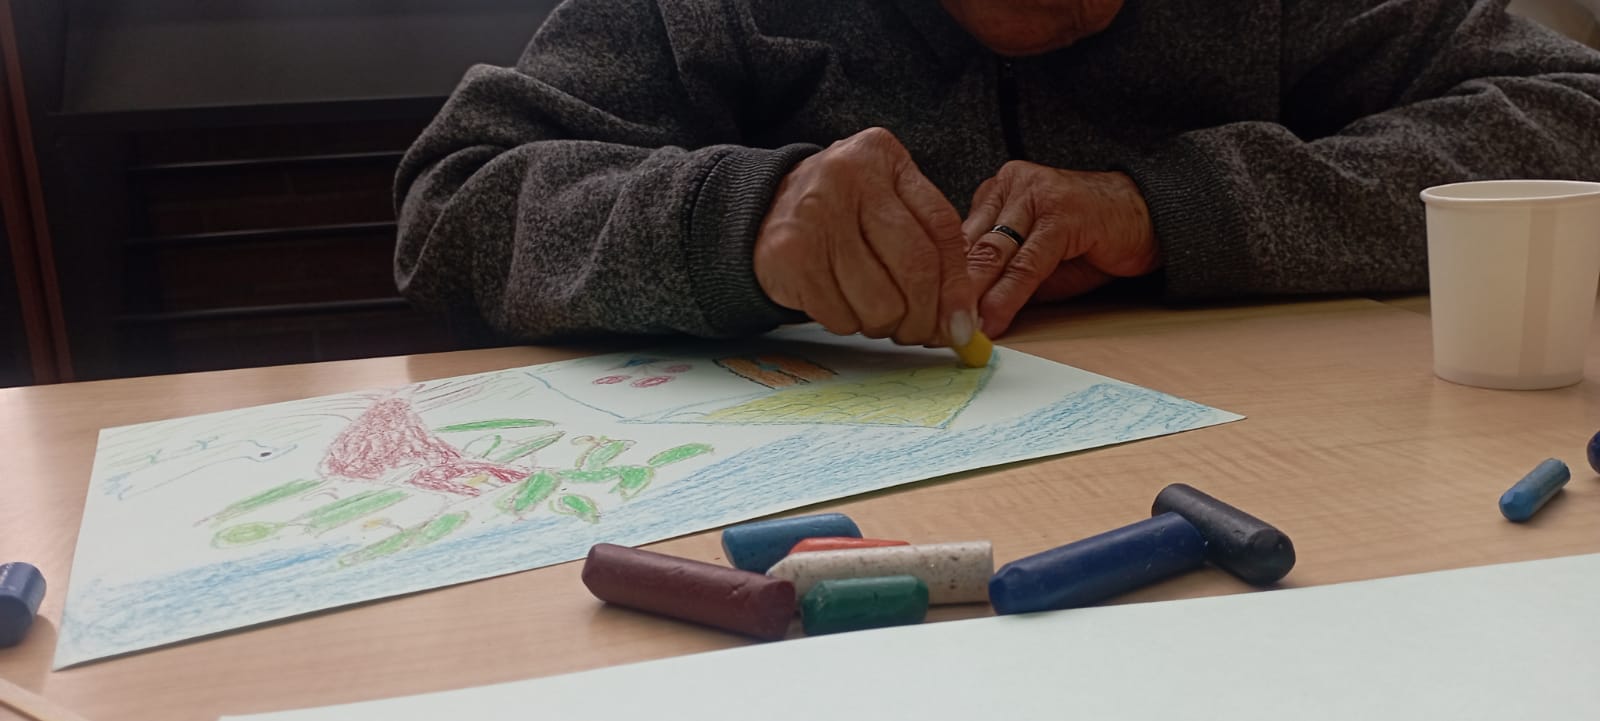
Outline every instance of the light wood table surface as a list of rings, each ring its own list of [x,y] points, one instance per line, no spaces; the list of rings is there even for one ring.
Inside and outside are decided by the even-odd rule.
[[[1584,444],[1600,423],[1595,364],[1586,383],[1555,391],[1512,393],[1466,388],[1435,379],[1429,371],[1429,325],[1418,304],[1347,300],[1290,305],[1192,310],[1059,308],[1033,314],[1005,341],[1010,347],[1247,415],[1244,422],[904,487],[814,507],[850,513],[872,535],[922,542],[991,538],[999,563],[1146,517],[1155,492],[1171,481],[1191,483],[1278,525],[1293,537],[1301,559],[1285,585],[1321,584],[1493,563],[1600,551],[1600,483],[1584,462]],[[737,637],[599,605],[583,588],[573,563],[340,610],[53,673],[49,668],[98,428],[555,360],[575,353],[516,348],[0,390],[0,557],[39,565],[52,583],[39,622],[24,645],[0,652],[0,676],[45,695],[93,721],[209,721],[217,716],[352,701],[522,679],[740,645]],[[1575,479],[1533,522],[1516,526],[1500,518],[1495,501],[1505,488],[1546,456],[1565,459]],[[1243,592],[1249,588],[1217,570],[1203,570],[1119,599],[1138,601]],[[715,531],[653,545],[655,550],[721,562]],[[987,607],[936,608],[930,621],[982,615]]]

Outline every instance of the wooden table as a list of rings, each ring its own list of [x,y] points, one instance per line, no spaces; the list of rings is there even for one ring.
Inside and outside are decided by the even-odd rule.
[[[1293,536],[1301,559],[1288,585],[1306,585],[1599,551],[1600,484],[1584,463],[1584,444],[1600,423],[1595,380],[1564,390],[1517,393],[1466,388],[1438,380],[1430,374],[1428,322],[1416,304],[1349,300],[1290,305],[1192,310],[1059,308],[1031,315],[1006,342],[1015,348],[1250,416],[1244,422],[896,489],[824,505],[850,514],[874,534],[920,542],[990,538],[1001,562],[1145,517],[1156,490],[1172,481],[1192,483],[1281,526]],[[552,360],[574,353],[518,348],[0,390],[0,441],[5,444],[0,511],[0,557],[36,562],[53,583],[38,624],[24,645],[0,653],[0,675],[99,721],[210,721],[218,716],[465,687],[735,646],[741,639],[602,606],[579,584],[579,564],[568,564],[347,609],[53,673],[48,670],[98,428]],[[1571,464],[1576,478],[1531,524],[1513,525],[1497,515],[1497,495],[1540,460],[1554,456]],[[1122,598],[1137,601],[1242,592],[1247,586],[1209,569]],[[655,545],[659,551],[720,561],[717,535],[711,531]],[[980,615],[983,608],[936,608],[935,620]]]

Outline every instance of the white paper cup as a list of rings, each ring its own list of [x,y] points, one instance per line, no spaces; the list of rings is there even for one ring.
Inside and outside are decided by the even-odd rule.
[[[1600,184],[1571,181],[1503,180],[1452,184],[1425,189],[1434,363],[1435,374],[1448,381],[1478,387],[1521,390],[1553,388],[1574,384],[1582,380],[1600,269]]]

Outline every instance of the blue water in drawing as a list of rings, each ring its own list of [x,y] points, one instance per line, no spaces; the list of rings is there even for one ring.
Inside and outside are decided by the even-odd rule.
[[[867,430],[821,426],[736,454],[648,494],[649,503],[628,503],[607,509],[600,524],[588,524],[567,516],[544,515],[496,526],[349,568],[339,568],[335,560],[354,545],[269,553],[193,569],[124,586],[76,589],[68,616],[89,620],[63,627],[57,663],[73,663],[87,656],[132,650],[232,629],[244,608],[255,618],[280,618],[306,611],[306,598],[315,598],[323,609],[497,575],[509,568],[526,569],[582,558],[592,544],[602,541],[638,545],[753,517],[805,500],[835,498],[888,487],[899,482],[1191,429],[1237,418],[1228,413],[1138,387],[1110,383],[1096,385],[1028,415],[986,427],[962,431]]]

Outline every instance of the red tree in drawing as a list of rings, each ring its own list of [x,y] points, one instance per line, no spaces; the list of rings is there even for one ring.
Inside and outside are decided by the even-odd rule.
[[[478,495],[481,491],[477,488],[459,480],[482,476],[498,481],[497,486],[519,482],[528,477],[528,472],[517,468],[482,461],[458,460],[421,469],[406,482],[411,485],[426,489],[472,496]]]
[[[370,481],[383,481],[393,471],[410,467],[420,467],[403,482],[424,489],[477,497],[481,490],[461,480],[480,476],[497,481],[496,485],[519,482],[527,476],[527,471],[510,466],[462,458],[460,450],[428,431],[405,398],[391,397],[377,402],[342,431],[330,446],[320,466],[324,474]]]

